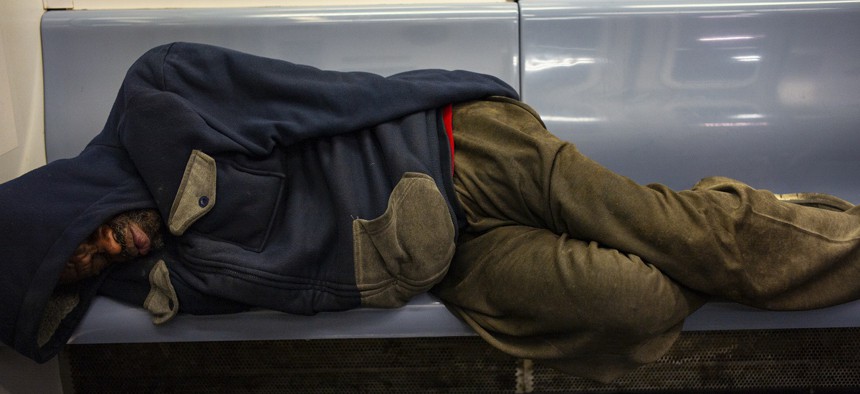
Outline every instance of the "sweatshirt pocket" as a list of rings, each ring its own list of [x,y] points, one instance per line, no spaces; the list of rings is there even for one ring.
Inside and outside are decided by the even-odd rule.
[[[168,220],[168,227],[173,235],[181,235],[188,229],[196,234],[237,245],[252,251],[262,251],[269,236],[283,188],[284,178],[283,174],[247,169],[229,162],[220,162],[216,165],[214,160],[203,152],[194,151],[189,161]]]
[[[455,228],[446,201],[430,176],[418,173],[406,173],[396,185],[389,198],[387,209],[380,217],[371,220],[355,219],[353,223],[354,251],[356,281],[363,306],[380,307],[397,307],[404,304],[415,295],[428,290],[445,275],[455,250]]]

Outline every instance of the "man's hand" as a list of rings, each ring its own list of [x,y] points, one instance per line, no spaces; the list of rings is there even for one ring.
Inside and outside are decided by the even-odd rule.
[[[78,246],[73,254],[68,261],[60,277],[60,283],[65,284],[74,282],[97,275],[99,273],[110,264],[107,256],[100,252],[98,246],[88,240]]]

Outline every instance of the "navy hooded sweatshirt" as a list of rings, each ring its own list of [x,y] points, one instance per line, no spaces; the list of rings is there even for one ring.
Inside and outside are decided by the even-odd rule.
[[[452,152],[441,112],[449,104],[498,95],[516,98],[515,90],[494,77],[463,71],[421,70],[384,77],[367,73],[332,72],[201,44],[176,43],[152,49],[131,65],[104,128],[76,158],[55,161],[0,186],[2,210],[0,252],[0,340],[36,361],[48,360],[60,351],[98,290],[167,314],[166,321],[178,310],[194,313],[224,313],[257,306],[302,314],[367,306],[395,307],[438,281],[445,272],[462,219],[452,187]],[[59,276],[76,246],[101,224],[121,212],[143,208],[157,208],[169,231],[164,249],[134,262],[114,265],[111,272],[68,286],[57,286]]]

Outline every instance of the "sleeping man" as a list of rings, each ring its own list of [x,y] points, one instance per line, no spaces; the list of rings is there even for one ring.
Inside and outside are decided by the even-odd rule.
[[[680,193],[659,185],[639,185],[584,157],[574,146],[551,135],[533,110],[519,101],[513,89],[493,77],[461,71],[420,70],[384,78],[373,74],[329,72],[209,46],[179,43],[152,49],[130,68],[104,129],[77,158],[52,163],[0,186],[0,203],[16,209],[3,210],[1,259],[6,275],[0,279],[5,304],[0,311],[2,341],[38,361],[52,357],[66,341],[96,292],[144,306],[160,324],[181,312],[201,314],[226,313],[261,307],[300,314],[365,307],[398,307],[420,292],[431,291],[485,340],[511,355],[537,360],[578,376],[607,381],[662,356],[677,338],[685,318],[713,296],[771,310],[819,308],[860,298],[860,210],[837,198],[818,194],[778,196],[727,178],[708,178]]]

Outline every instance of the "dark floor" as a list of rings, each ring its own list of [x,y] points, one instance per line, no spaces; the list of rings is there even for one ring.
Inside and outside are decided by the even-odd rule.
[[[493,349],[476,337],[436,338],[145,344],[97,345],[72,345],[60,356],[67,392],[88,393],[213,393],[402,392],[413,393],[436,392],[619,392],[642,393],[688,392],[739,393],[847,393],[860,392],[860,328],[843,329],[700,332],[685,332],[674,348],[658,362],[644,367],[610,385],[603,385],[561,374],[551,369],[512,358]]]

